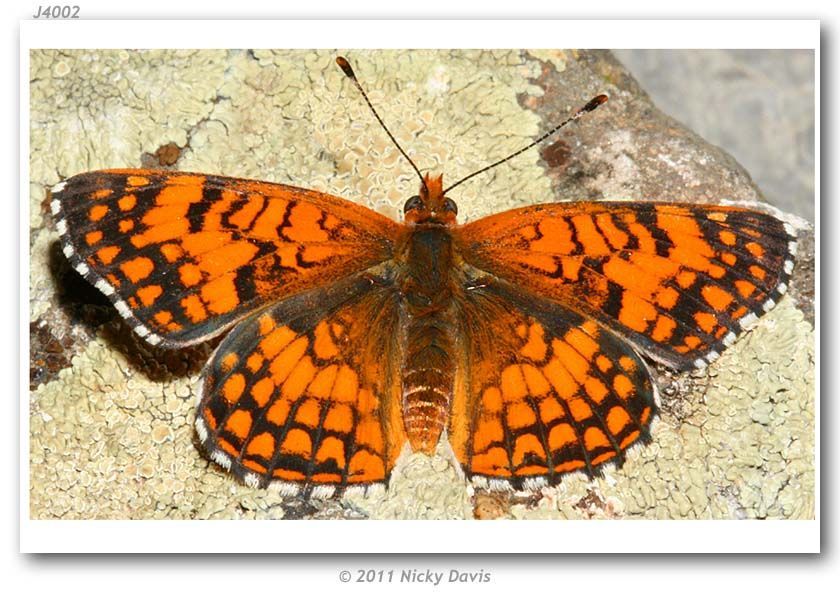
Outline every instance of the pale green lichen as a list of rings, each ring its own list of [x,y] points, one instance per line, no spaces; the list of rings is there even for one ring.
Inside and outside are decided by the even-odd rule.
[[[48,310],[57,304],[53,280],[48,272],[48,247],[58,237],[43,226],[41,206],[46,188],[64,176],[96,168],[139,165],[141,155],[172,141],[186,147],[176,167],[182,169],[287,182],[349,198],[397,219],[403,200],[417,192],[417,180],[336,66],[333,52],[245,51],[37,51],[32,53],[31,260],[31,319],[54,318],[53,327],[67,326]],[[813,333],[790,301],[785,300],[709,369],[706,394],[687,395],[683,419],[665,410],[653,429],[653,444],[632,450],[625,466],[591,482],[575,474],[545,493],[535,509],[515,504],[510,515],[519,518],[603,518],[814,517]],[[275,492],[245,488],[203,459],[195,447],[193,424],[196,375],[154,380],[131,364],[121,352],[97,337],[53,380],[30,395],[30,511],[33,518],[282,518],[290,504]],[[540,64],[518,52],[358,52],[350,53],[359,76],[393,133],[423,170],[444,171],[449,182],[528,143],[538,131],[539,117],[520,108],[516,95],[541,93],[528,80],[539,74]],[[433,457],[406,454],[397,464],[389,490],[344,500],[315,502],[319,517],[426,518],[470,518],[472,488],[462,481],[447,450]],[[553,197],[533,149],[499,171],[459,188],[457,200],[464,220]],[[558,65],[568,60],[562,52],[540,57]]]
[[[30,61],[31,181],[47,184],[87,169],[136,164],[142,152],[152,150],[169,141],[185,145],[189,130],[208,116],[224,77],[226,51],[77,51],[39,50],[32,52]]]
[[[447,443],[442,440],[434,456],[427,456],[421,453],[412,453],[407,449],[398,461],[393,473],[387,490],[367,498],[353,501],[370,517],[380,519],[460,519],[471,518],[472,508],[468,488],[464,485],[463,474],[457,466]]]

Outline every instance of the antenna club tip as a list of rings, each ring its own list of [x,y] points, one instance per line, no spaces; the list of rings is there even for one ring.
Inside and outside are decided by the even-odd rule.
[[[352,79],[356,79],[355,74],[348,60],[341,56],[337,56],[336,61],[337,65],[342,69],[346,76]]]
[[[583,107],[582,112],[589,112],[594,110],[600,106],[608,101],[608,96],[604,94],[599,95],[594,97]]]

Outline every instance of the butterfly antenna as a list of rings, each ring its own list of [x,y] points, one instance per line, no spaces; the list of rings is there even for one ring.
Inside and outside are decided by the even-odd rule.
[[[459,180],[455,183],[444,190],[444,194],[468,180],[478,175],[496,167],[512,159],[520,154],[537,145],[555,133],[566,125],[578,119],[587,113],[593,111],[608,100],[608,96],[601,94],[593,98],[585,105],[578,110],[570,117],[551,129],[529,144],[517,151]]]
[[[391,140],[400,152],[412,166],[420,179],[423,187],[428,194],[428,189],[424,179],[419,169],[399,144],[380,117],[370,101],[366,93],[360,84],[349,62],[346,58],[340,56],[336,58],[336,62],[345,74],[354,84],[362,96],[375,117]]]

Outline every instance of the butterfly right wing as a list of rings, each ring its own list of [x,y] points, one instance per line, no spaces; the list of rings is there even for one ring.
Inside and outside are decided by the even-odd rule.
[[[79,174],[53,187],[51,205],[64,252],[75,269],[109,298],[138,335],[150,343],[170,347],[187,346],[215,336],[258,307],[361,271],[390,259],[403,226],[367,208],[333,196],[291,186],[219,176],[151,170],[112,170]]]
[[[225,337],[204,369],[196,427],[206,454],[247,484],[261,488],[271,484],[287,495],[306,489],[323,496],[347,487],[385,483],[406,439],[399,407],[399,369],[401,352],[396,331],[398,324],[396,290],[388,280],[363,275],[294,297],[243,320]]]

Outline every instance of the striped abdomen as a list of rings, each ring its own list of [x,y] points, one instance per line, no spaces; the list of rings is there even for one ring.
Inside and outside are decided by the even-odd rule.
[[[448,231],[443,227],[418,228],[413,231],[408,243],[402,279],[400,286],[405,318],[404,328],[405,341],[402,370],[402,411],[405,430],[413,450],[432,454],[446,424],[453,393],[454,369],[454,347],[455,329],[452,306],[452,242]]]
[[[446,424],[453,391],[454,372],[453,353],[453,332],[451,324],[436,314],[410,321],[407,331],[406,350],[402,376],[403,417],[407,435],[413,450],[433,453],[438,440]]]

